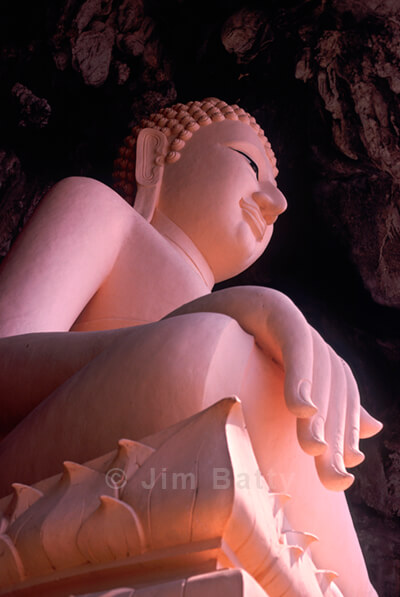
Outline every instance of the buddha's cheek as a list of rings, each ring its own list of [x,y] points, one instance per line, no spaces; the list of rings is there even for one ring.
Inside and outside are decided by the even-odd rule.
[[[236,238],[237,254],[241,259],[243,264],[247,267],[256,261],[264,252],[271,238],[273,230],[273,226],[268,226],[262,239],[257,239],[250,225],[245,220],[238,225]]]
[[[257,241],[252,231],[246,222],[242,222],[231,228],[229,237],[223,242],[221,236],[219,243],[223,250],[221,257],[224,262],[224,268],[230,277],[239,273],[245,269],[255,261],[264,250]]]
[[[257,252],[257,241],[253,232],[247,222],[243,221],[239,225],[237,229],[237,247],[238,253],[242,258],[247,260],[247,259]]]

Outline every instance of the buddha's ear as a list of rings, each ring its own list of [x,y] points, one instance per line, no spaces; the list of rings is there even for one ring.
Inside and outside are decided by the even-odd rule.
[[[147,128],[141,130],[137,138],[136,151],[136,163],[135,176],[137,184],[137,192],[134,207],[146,220],[151,221],[155,209],[157,205],[163,176],[164,166],[164,159],[167,152],[168,143],[167,138],[162,132],[155,129]]]

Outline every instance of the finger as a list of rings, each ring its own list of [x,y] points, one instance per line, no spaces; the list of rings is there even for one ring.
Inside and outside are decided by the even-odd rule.
[[[342,364],[346,378],[347,390],[347,399],[346,420],[344,450],[344,463],[346,467],[353,467],[358,465],[365,459],[365,455],[359,450],[360,411],[360,398],[357,384],[350,368],[346,362],[342,359]]]
[[[297,418],[297,432],[299,444],[306,453],[315,456],[324,453],[327,447],[325,439],[325,423],[328,411],[331,380],[331,366],[329,350],[327,344],[315,330],[311,328],[313,343],[313,353],[318,356],[318,361],[314,356],[312,386],[312,400],[317,405],[318,411],[315,415],[310,418]]]
[[[361,406],[360,413],[360,438],[368,438],[373,436],[377,434],[383,428],[383,424],[378,420],[373,417]]]
[[[311,398],[313,361],[313,341],[310,327],[303,315],[290,300],[283,296],[267,321],[268,329],[275,339],[277,344],[281,347],[282,361],[285,373],[284,391],[286,404],[289,410],[296,416],[302,418],[310,417],[318,411]]]
[[[317,471],[321,481],[326,488],[338,491],[342,491],[348,488],[354,480],[354,476],[346,471],[343,460],[345,428],[346,421],[347,387],[346,376],[341,361],[330,347],[328,349],[330,354],[331,368],[331,386],[326,424],[325,425],[325,436],[328,446],[324,454],[317,456],[315,460]]]

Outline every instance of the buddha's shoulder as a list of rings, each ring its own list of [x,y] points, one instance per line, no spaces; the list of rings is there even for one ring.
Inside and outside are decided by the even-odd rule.
[[[63,179],[54,185],[52,191],[57,191],[54,194],[62,198],[70,200],[74,198],[79,201],[96,201],[101,204],[113,204],[121,209],[132,209],[130,205],[112,188],[100,181],[89,177],[77,176],[71,176]]]
[[[90,212],[92,220],[117,217],[136,223],[139,227],[143,219],[131,205],[113,189],[104,183],[92,178],[80,176],[70,176],[56,183],[46,198],[46,201],[52,205],[57,204],[61,208],[70,212],[75,211],[77,215],[83,216],[86,211]]]

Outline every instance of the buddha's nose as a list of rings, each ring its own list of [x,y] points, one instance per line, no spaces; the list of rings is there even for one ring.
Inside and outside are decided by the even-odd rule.
[[[287,202],[285,197],[281,191],[271,183],[268,183],[263,186],[263,190],[252,193],[252,199],[256,202],[261,211],[264,218],[268,224],[273,224],[279,215],[285,211],[287,207]]]

